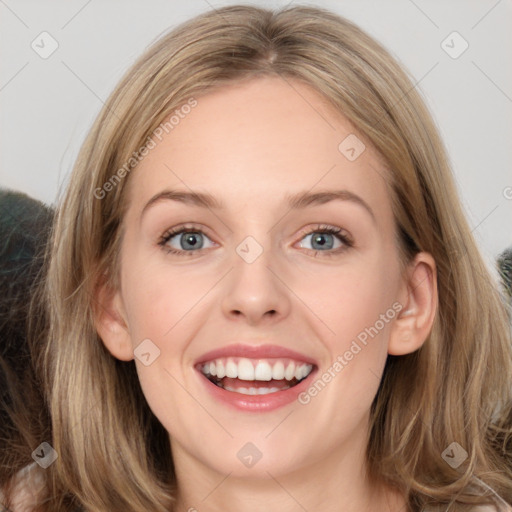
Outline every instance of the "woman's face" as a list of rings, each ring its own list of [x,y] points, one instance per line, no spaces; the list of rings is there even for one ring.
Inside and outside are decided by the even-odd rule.
[[[241,83],[195,98],[198,103],[169,130],[131,174],[121,253],[121,285],[117,300],[130,347],[109,349],[122,359],[135,358],[142,389],[152,410],[169,433],[175,462],[191,468],[198,464],[224,475],[279,475],[322,464],[329,458],[349,457],[358,471],[366,439],[370,406],[378,389],[398,313],[407,296],[400,272],[386,170],[373,149],[363,146],[348,121],[334,112],[309,86],[276,78],[264,78]]]

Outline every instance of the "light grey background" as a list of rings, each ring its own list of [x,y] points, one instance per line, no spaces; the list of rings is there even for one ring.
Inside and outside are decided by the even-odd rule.
[[[183,21],[204,11],[235,3],[244,3],[276,8],[291,4],[305,4],[326,7],[355,22],[385,45],[411,73],[435,118],[449,152],[464,208],[487,263],[492,267],[495,256],[512,243],[512,58],[512,0],[422,0],[278,1],[244,2],[194,0],[183,2],[164,0],[137,1],[119,0],[0,0],[0,46],[2,50],[0,74],[0,186],[23,191],[48,203],[54,203],[62,192],[85,134],[105,100],[123,73],[143,50],[161,35]],[[45,60],[30,46],[45,30],[58,42],[58,49]],[[463,48],[465,40],[469,46],[457,59],[452,57]]]

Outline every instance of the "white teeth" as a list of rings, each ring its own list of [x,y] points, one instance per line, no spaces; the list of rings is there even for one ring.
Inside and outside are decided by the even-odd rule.
[[[223,362],[220,360],[218,360],[216,365],[217,375],[215,375],[219,378],[223,378],[226,374],[226,371]]]
[[[202,373],[209,377],[213,376],[220,380],[225,377],[232,378],[236,378],[246,381],[260,381],[281,380],[286,379],[288,382],[294,379],[301,380],[306,377],[311,373],[313,366],[309,364],[283,360],[252,360],[248,358],[226,358],[213,360],[203,364],[201,368]]]
[[[298,380],[300,380],[304,378],[310,374],[312,370],[312,365],[308,364],[304,364],[299,367],[296,371],[295,376]]]
[[[284,364],[281,362],[277,362],[273,367],[272,371],[272,375],[273,379],[278,380],[280,380],[284,378]]]
[[[284,375],[285,379],[289,381],[293,379],[295,375],[295,364],[292,362],[290,362],[287,367]]]
[[[236,364],[232,359],[228,359],[226,365],[226,376],[230,378],[237,378],[238,374],[238,368]]]
[[[282,391],[289,388],[289,386],[285,388],[281,389],[274,387],[269,388],[265,387],[257,388],[242,388],[244,387],[237,388],[233,388],[229,386],[224,386],[225,390],[242,394],[251,395],[263,395],[277,392],[278,391]]]
[[[255,369],[255,380],[264,381],[268,381],[272,380],[272,374],[273,376],[272,368],[269,363],[263,361],[259,361]],[[259,388],[262,389],[267,389],[265,388]]]
[[[264,387],[258,389],[258,394],[262,395],[265,394],[273,393],[279,391],[279,388],[274,387],[268,388]],[[285,389],[289,389],[288,386],[287,388],[283,388],[283,390]]]
[[[238,363],[238,377],[240,380],[253,381],[255,378],[255,370],[253,365],[249,359],[241,358]]]

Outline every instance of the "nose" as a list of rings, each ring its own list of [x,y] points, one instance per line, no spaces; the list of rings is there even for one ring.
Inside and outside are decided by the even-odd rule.
[[[264,322],[276,322],[288,316],[290,312],[290,292],[287,288],[272,258],[269,250],[263,250],[262,254],[254,261],[250,263],[246,261],[237,254],[234,259],[234,267],[227,278],[229,279],[222,302],[222,312],[231,320],[245,321],[249,325],[254,326]]]

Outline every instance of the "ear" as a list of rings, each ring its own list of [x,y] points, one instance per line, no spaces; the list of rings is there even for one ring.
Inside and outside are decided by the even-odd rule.
[[[120,291],[112,288],[108,281],[107,277],[103,275],[100,279],[96,287],[94,305],[94,321],[95,327],[103,343],[109,352],[116,358],[124,361],[128,361],[134,359],[134,353],[130,335],[126,320],[126,316]]]
[[[404,279],[400,295],[400,302],[403,306],[394,323],[392,328],[388,345],[388,353],[392,355],[403,355],[414,352],[422,346],[431,331],[438,303],[437,286],[437,275],[435,261],[429,253],[421,252],[415,256],[414,260],[409,264],[405,272]]]

